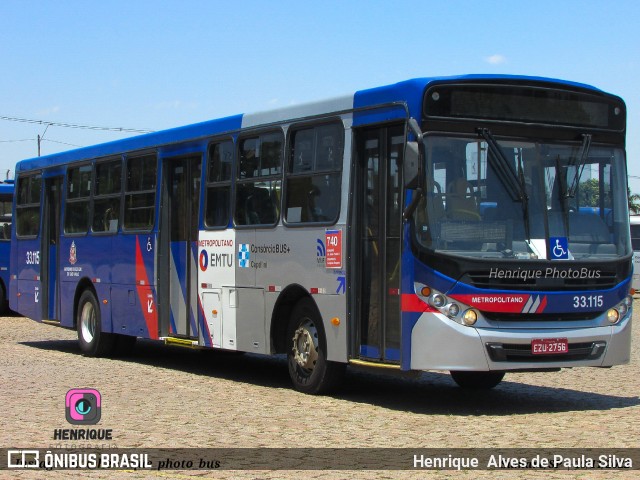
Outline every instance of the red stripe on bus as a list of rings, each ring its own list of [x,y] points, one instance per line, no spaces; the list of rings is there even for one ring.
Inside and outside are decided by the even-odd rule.
[[[401,310],[404,312],[437,312],[437,310],[426,303],[422,300],[415,294],[401,294]]]
[[[148,277],[146,271],[138,237],[136,237],[136,256],[135,263],[137,295],[141,305],[142,311],[149,334],[149,338],[154,339],[159,339],[158,328],[157,306],[153,296],[152,289],[149,285]]]
[[[544,295],[540,305],[536,311],[536,313],[541,313],[545,310],[547,303],[547,297],[548,296]]]

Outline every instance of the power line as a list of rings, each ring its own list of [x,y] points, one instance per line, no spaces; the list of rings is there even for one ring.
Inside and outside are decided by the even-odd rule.
[[[60,144],[69,146],[81,148],[83,146],[81,145],[73,144],[65,142],[48,139],[41,139],[41,141],[43,141]]]
[[[47,139],[41,138],[40,141],[44,141],[54,143],[70,146],[80,148],[84,146],[80,145],[60,141],[49,139]],[[0,143],[7,143],[26,142],[30,142],[37,141],[37,139],[35,138],[31,138],[27,139],[7,140],[0,140]]]
[[[68,123],[46,121],[5,116],[0,116],[0,120],[24,123],[52,126],[67,128],[84,129],[88,130],[109,131],[137,133],[150,133],[154,130],[128,128],[122,127],[112,127],[96,126]]]

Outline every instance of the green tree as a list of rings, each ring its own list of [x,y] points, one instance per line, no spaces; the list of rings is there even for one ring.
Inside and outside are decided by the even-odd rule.
[[[581,183],[578,192],[578,203],[580,206],[599,207],[599,196],[600,192],[598,179],[593,178]],[[640,214],[640,194],[632,193],[628,187],[628,206],[630,214]]]
[[[628,198],[629,212],[632,214],[640,214],[640,195],[638,194],[632,194],[630,189],[628,189]]]
[[[588,180],[580,183],[578,193],[578,205],[586,207],[599,207],[599,197],[600,193],[599,186],[600,188],[599,180],[595,178],[592,178]]]

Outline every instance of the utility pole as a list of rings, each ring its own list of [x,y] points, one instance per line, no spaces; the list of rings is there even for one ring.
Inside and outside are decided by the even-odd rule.
[[[38,157],[42,156],[41,155],[41,142],[45,135],[47,130],[51,124],[45,124],[47,125],[42,135],[43,136],[39,135],[37,137],[37,143]]]

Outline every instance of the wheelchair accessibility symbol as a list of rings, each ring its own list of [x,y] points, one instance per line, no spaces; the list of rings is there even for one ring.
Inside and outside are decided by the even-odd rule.
[[[551,257],[552,260],[569,259],[568,242],[567,237],[550,237]]]

